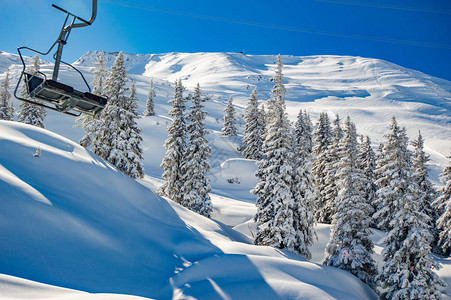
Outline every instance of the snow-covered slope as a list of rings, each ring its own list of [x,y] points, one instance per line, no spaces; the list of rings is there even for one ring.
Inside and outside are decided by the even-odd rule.
[[[148,188],[122,174],[110,165],[75,143],[51,132],[15,122],[0,121],[0,241],[0,273],[53,285],[94,293],[128,294],[163,299],[192,297],[203,299],[371,299],[376,296],[369,288],[347,272],[309,262],[297,256],[268,247],[253,246],[248,238],[222,224],[202,217],[158,196]],[[15,293],[11,286],[18,279],[2,276],[0,282],[7,282],[5,291],[0,290],[1,297]],[[41,157],[33,156],[38,146],[41,150]],[[48,293],[67,292],[49,289]],[[23,283],[25,292],[30,283]]]
[[[451,147],[451,82],[437,78],[378,59],[346,56],[324,56],[283,56],[284,68],[284,77],[287,90],[287,107],[291,120],[295,119],[299,109],[307,109],[315,122],[319,113],[323,111],[344,116],[350,115],[357,126],[358,133],[370,136],[375,146],[384,140],[383,136],[389,123],[391,116],[395,115],[400,125],[406,127],[411,138],[415,138],[420,129],[425,140],[425,150],[431,156],[433,165],[433,179],[437,183],[437,175],[447,160]],[[143,112],[150,78],[153,78],[157,90],[156,111],[161,117],[166,118],[169,108],[168,101],[173,95],[173,82],[180,77],[189,91],[199,82],[202,89],[211,96],[211,100],[207,105],[208,112],[207,127],[213,131],[221,129],[224,104],[228,97],[233,97],[239,113],[243,113],[243,109],[253,88],[258,87],[260,100],[268,100],[273,85],[271,81],[275,68],[276,57],[272,55],[245,55],[237,53],[169,53],[161,54],[125,55],[130,77],[137,83],[141,109]],[[72,129],[73,119],[50,113],[47,123],[48,128],[76,141],[82,136],[82,130]],[[3,77],[8,66],[17,77],[20,66],[16,55],[0,51],[0,81]],[[85,74],[89,82],[92,78],[92,71],[98,52],[88,52],[75,63]],[[80,89],[84,89],[82,80],[73,72],[63,68],[60,79]],[[143,121],[144,134],[154,142],[155,121],[148,125]],[[159,175],[158,164],[150,163],[147,159],[146,165],[152,174]],[[118,53],[107,53],[105,57],[108,67],[112,65]],[[44,64],[42,68],[45,72],[51,72],[52,65]],[[159,123],[160,129],[165,129],[165,121]]]

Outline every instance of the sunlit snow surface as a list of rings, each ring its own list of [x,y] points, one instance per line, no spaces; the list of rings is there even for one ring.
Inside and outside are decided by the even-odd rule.
[[[309,262],[302,258],[272,248],[253,246],[250,238],[233,230],[227,225],[204,218],[156,195],[147,185],[152,185],[152,179],[146,184],[141,184],[120,173],[110,165],[75,143],[48,131],[15,122],[0,121],[0,241],[0,273],[62,287],[93,293],[128,294],[160,299],[183,299],[189,296],[202,299],[294,299],[371,299],[375,296],[370,289],[346,272]],[[21,296],[7,282],[21,280],[2,277],[0,281],[0,295],[7,297]],[[25,293],[39,293],[27,282],[22,284]],[[37,147],[41,147],[41,157],[33,156]],[[49,294],[59,291],[48,289]]]
[[[156,116],[141,119],[146,177],[138,183],[116,171],[113,167],[76,144],[84,131],[74,127],[74,118],[49,111],[46,126],[51,132],[9,122],[0,122],[0,273],[19,277],[0,277],[0,298],[52,297],[57,292],[72,297],[103,297],[46,287],[47,295],[35,293],[34,286],[38,283],[22,282],[21,278],[91,293],[129,294],[161,299],[194,297],[204,299],[274,299],[278,298],[321,299],[363,299],[375,297],[370,291],[347,273],[321,265],[330,228],[322,223],[317,226],[319,241],[312,248],[314,264],[303,259],[271,248],[253,246],[255,197],[249,190],[255,185],[255,161],[244,160],[238,150],[241,138],[220,137],[225,101],[232,95],[240,116],[253,88],[258,86],[260,99],[267,100],[273,84],[270,80],[274,73],[276,57],[218,53],[170,53],[155,55],[126,55],[127,67],[138,88],[141,110],[143,112],[151,76],[156,87]],[[451,148],[451,83],[380,60],[345,56],[318,56],[304,57],[284,56],[284,76],[287,89],[287,106],[291,121],[295,119],[299,109],[308,109],[315,123],[319,112],[339,113],[341,117],[351,116],[360,134],[371,135],[375,148],[381,142],[392,114],[396,116],[400,125],[407,128],[409,137],[415,138],[420,128],[425,139],[426,152],[432,157],[432,180],[436,183]],[[171,123],[168,117],[174,82],[180,77],[188,92],[198,83],[211,99],[205,103],[208,113],[207,124],[212,152],[210,177],[212,181],[213,222],[188,211],[152,192],[161,184],[162,171],[159,166],[165,151],[163,144],[167,136],[166,127]],[[6,70],[10,66],[13,77],[17,78],[21,68],[16,55],[0,51],[0,81],[4,78]],[[76,64],[91,81],[96,52],[83,56]],[[60,80],[83,91],[83,82],[73,72],[63,69]],[[450,259],[439,259],[443,267],[438,273],[451,283]],[[375,231],[375,260],[381,265],[379,238],[384,234]],[[115,54],[107,54],[108,67],[114,62]],[[43,151],[40,159],[33,156],[38,146]],[[49,74],[52,66],[44,63],[42,70]],[[239,119],[240,133],[244,131],[244,121]]]

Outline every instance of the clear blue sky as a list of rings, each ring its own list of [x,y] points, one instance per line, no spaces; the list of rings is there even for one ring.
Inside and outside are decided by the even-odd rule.
[[[99,0],[98,18],[91,27],[74,30],[64,51],[63,59],[72,62],[89,50],[121,51],[135,53],[192,52],[236,52],[244,50],[249,54],[272,54],[313,55],[318,54],[351,55],[379,58],[435,76],[451,80],[451,0],[281,0],[275,1],[259,0],[245,1],[229,0],[225,1],[203,0],[182,1],[178,0]],[[0,50],[15,53],[18,46],[28,46],[46,50],[56,38],[64,18],[62,13],[51,7],[52,2],[87,19],[90,15],[90,0],[0,0]],[[393,39],[400,43],[391,43]]]

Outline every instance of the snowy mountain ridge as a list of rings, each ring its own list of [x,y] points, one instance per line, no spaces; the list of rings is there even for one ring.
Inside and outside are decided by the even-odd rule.
[[[286,88],[287,112],[293,122],[300,109],[307,109],[315,123],[319,113],[325,111],[331,114],[338,114],[343,118],[349,115],[356,124],[358,133],[370,136],[375,147],[384,140],[384,134],[392,116],[396,116],[401,127],[405,126],[411,140],[415,139],[419,129],[425,139],[425,150],[431,156],[433,168],[433,180],[438,183],[437,176],[446,163],[451,147],[451,82],[393,64],[384,60],[360,57],[327,55],[313,56],[293,56],[287,55],[282,57],[284,64],[284,79]],[[157,94],[156,109],[158,115],[166,117],[169,110],[167,101],[173,97],[173,82],[181,77],[183,85],[190,91],[198,82],[204,92],[211,96],[211,101],[207,106],[208,111],[207,126],[210,130],[220,130],[225,103],[229,97],[233,97],[235,105],[241,115],[253,89],[257,88],[259,92],[258,97],[264,102],[269,99],[273,85],[272,79],[275,69],[276,55],[245,55],[238,53],[181,53],[173,52],[164,54],[125,54],[126,66],[129,72],[129,77],[134,80],[138,88],[141,112],[144,108],[150,79],[154,80]],[[54,118],[50,113],[47,127],[76,141],[81,137],[82,132],[61,124],[66,122],[60,115]],[[0,81],[5,75],[6,70],[10,66],[13,77],[17,78],[21,67],[17,55],[0,52]],[[87,53],[74,63],[87,77],[88,82],[92,80],[93,66],[99,51]],[[81,89],[85,88],[81,80],[73,71],[63,68],[60,77],[61,82],[68,82]],[[104,53],[108,68],[114,63],[117,53]],[[42,66],[43,72],[51,72],[52,64],[47,63]],[[74,121],[68,117],[67,122]]]

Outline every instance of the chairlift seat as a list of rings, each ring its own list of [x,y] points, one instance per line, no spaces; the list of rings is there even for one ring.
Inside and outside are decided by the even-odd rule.
[[[105,106],[107,102],[106,98],[87,92],[81,92],[76,90],[72,87],[53,80],[49,80],[40,76],[27,73],[24,73],[28,92],[31,98],[35,98],[50,104],[54,105],[57,110],[63,112],[67,112],[73,110],[82,113],[94,115],[102,110]]]

